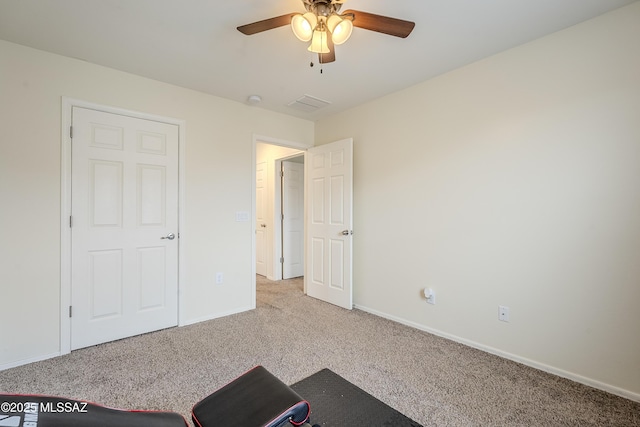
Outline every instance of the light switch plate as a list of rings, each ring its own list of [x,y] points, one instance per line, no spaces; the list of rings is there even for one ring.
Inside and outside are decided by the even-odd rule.
[[[249,212],[245,211],[239,211],[235,213],[236,222],[248,222],[249,220]]]

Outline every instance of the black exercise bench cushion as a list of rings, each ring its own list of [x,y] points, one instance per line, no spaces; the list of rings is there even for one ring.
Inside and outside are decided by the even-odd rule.
[[[303,425],[308,418],[310,413],[309,404],[288,386],[261,366],[257,366],[252,369],[199,402],[193,407],[192,414],[193,420],[197,427],[279,427],[287,425]]]
[[[0,394],[0,426],[19,427],[188,427],[187,421],[179,413],[154,411],[131,411],[109,408],[89,402],[50,396],[32,395]]]

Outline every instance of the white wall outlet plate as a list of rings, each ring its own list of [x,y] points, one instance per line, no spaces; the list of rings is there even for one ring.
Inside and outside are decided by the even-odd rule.
[[[499,310],[498,317],[499,320],[505,322],[509,322],[509,307],[503,306],[499,306]]]

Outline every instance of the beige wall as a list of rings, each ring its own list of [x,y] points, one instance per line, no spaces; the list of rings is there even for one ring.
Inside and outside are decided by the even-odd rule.
[[[0,368],[58,354],[60,333],[60,97],[65,96],[105,105],[181,119],[186,121],[185,280],[183,284],[187,323],[251,307],[251,223],[235,223],[235,212],[252,209],[252,142],[255,134],[312,145],[353,136],[355,157],[354,296],[358,307],[640,400],[640,341],[638,337],[640,289],[640,59],[640,2],[618,11],[476,63],[326,120],[314,124],[121,72],[0,41],[0,272]],[[427,305],[419,293],[426,285],[436,291],[437,305]],[[498,304],[511,307],[511,323],[497,322]],[[225,285],[212,286],[216,271],[225,272]]]
[[[235,222],[235,211],[251,211],[253,170],[252,155],[254,134],[313,145],[313,122],[274,113],[110,69],[0,41],[0,241],[0,307],[0,368],[52,356],[60,352],[60,257],[61,96],[65,96],[104,105],[180,119],[186,121],[186,163],[185,228],[182,232],[184,252],[185,281],[182,285],[185,312],[182,318],[188,323],[247,309],[252,306],[251,246],[253,225],[249,222]],[[224,285],[213,286],[215,274],[224,271]]]
[[[347,137],[354,137],[354,300],[358,307],[563,375],[640,400],[640,309],[640,48],[640,2],[623,9],[497,55],[316,123],[316,145]],[[435,289],[437,305],[428,305],[420,293],[425,286]],[[510,323],[498,322],[498,304],[510,307]]]

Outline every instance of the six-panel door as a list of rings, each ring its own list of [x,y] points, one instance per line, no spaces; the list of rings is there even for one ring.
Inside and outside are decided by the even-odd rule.
[[[72,290],[71,348],[75,349],[177,325],[178,313],[178,126],[83,108],[74,107],[72,113],[73,136],[72,141]]]

